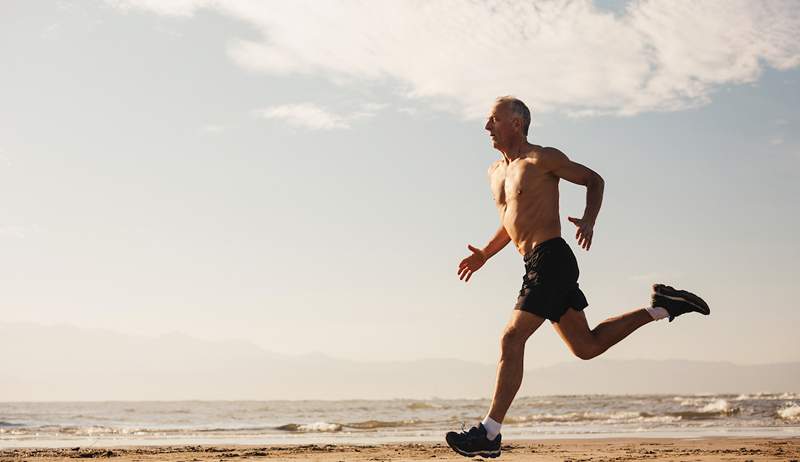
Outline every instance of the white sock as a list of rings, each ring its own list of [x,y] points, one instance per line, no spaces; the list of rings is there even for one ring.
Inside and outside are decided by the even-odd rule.
[[[483,426],[487,429],[487,437],[490,441],[494,441],[496,437],[500,432],[501,424],[492,419],[488,414],[482,421]]]
[[[665,318],[669,316],[669,314],[665,308],[659,307],[647,307],[646,310],[651,316],[655,320],[659,320]]]

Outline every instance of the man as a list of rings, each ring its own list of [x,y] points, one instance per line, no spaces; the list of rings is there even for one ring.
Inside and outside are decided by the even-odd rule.
[[[660,284],[654,285],[651,306],[605,320],[593,329],[589,329],[583,310],[589,305],[578,285],[579,270],[573,252],[561,236],[558,182],[562,179],[587,187],[587,204],[582,218],[568,218],[576,227],[576,237],[579,246],[588,251],[592,243],[593,229],[601,206],[604,182],[596,172],[569,159],[559,149],[531,144],[526,140],[530,121],[530,111],[522,101],[510,96],[497,99],[485,127],[502,157],[490,166],[488,172],[491,189],[500,217],[500,226],[486,247],[481,249],[467,245],[472,254],[461,261],[458,267],[459,278],[466,281],[493,256],[512,241],[524,259],[526,273],[513,314],[501,337],[501,352],[494,395],[489,412],[482,422],[467,431],[447,433],[446,440],[452,449],[465,456],[496,457],[500,455],[501,424],[520,386],[523,373],[523,354],[526,340],[547,318],[572,352],[582,360],[596,357],[640,327],[652,321],[668,317],[670,322],[677,316],[690,311],[710,315],[709,306],[697,295]]]

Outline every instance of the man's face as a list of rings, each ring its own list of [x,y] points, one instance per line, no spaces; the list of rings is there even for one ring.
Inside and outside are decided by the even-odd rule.
[[[512,115],[506,104],[502,103],[498,103],[492,109],[489,115],[485,128],[489,133],[495,149],[501,149],[507,146],[517,135],[518,128],[513,121],[517,120]]]

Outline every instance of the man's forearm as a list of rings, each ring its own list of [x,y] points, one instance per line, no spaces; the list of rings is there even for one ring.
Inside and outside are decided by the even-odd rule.
[[[482,249],[487,260],[504,248],[510,241],[511,239],[507,232],[502,224],[501,225],[495,235],[487,245],[487,246]]]
[[[586,207],[584,212],[583,219],[589,221],[593,224],[595,223],[601,207],[604,188],[604,180],[598,175],[591,181],[587,184]]]

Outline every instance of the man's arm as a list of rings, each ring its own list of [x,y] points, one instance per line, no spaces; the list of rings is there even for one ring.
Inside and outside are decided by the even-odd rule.
[[[490,241],[481,251],[484,255],[486,261],[505,247],[509,243],[511,239],[504,227],[501,219],[500,225],[494,236],[492,237]],[[492,179],[494,172],[503,162],[500,158],[489,166],[487,173],[490,185],[492,189]]]
[[[511,239],[502,224],[490,242],[482,250],[467,243],[467,247],[473,254],[462,260],[458,265],[458,278],[466,282],[472,277],[472,273],[479,270],[489,258],[498,252],[509,243]]]
[[[487,260],[497,253],[511,241],[510,237],[502,224],[487,246],[482,249],[480,249],[468,244],[468,248],[473,254],[463,259],[459,264],[458,271],[459,279],[469,281],[471,275],[483,266]]]
[[[582,219],[568,217],[569,221],[577,226],[576,236],[580,246],[587,250],[591,245],[594,227],[601,207],[604,188],[604,180],[599,174],[585,166],[570,160],[562,152],[555,148],[545,148],[543,154],[543,165],[556,176],[564,179],[575,184],[584,185],[587,189],[585,210]]]
[[[465,258],[459,263],[458,270],[459,279],[468,282],[472,274],[483,266],[487,260],[493,256],[505,247],[509,243],[511,239],[501,222],[500,226],[488,244],[482,249],[477,248],[469,244],[467,246],[472,253],[471,255]],[[502,161],[498,160],[491,164],[487,172],[488,177],[491,187],[493,173]]]
[[[482,250],[485,256],[486,261],[487,260],[496,254],[501,250],[511,241],[510,237],[502,224],[501,224],[493,237],[490,241]]]

